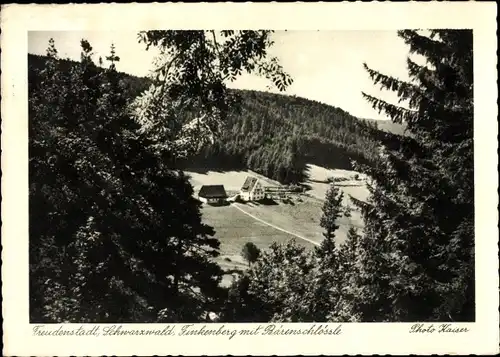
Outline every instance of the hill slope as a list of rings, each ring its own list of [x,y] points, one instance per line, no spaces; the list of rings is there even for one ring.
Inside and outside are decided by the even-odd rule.
[[[362,119],[364,120],[375,124],[379,130],[385,131],[393,134],[400,135],[405,135],[405,131],[406,127],[404,124],[401,124],[395,123],[390,120],[386,120],[366,119]]]
[[[352,169],[351,160],[368,163],[374,158],[376,144],[373,136],[377,131],[377,121],[369,120],[361,120],[338,108],[303,98],[263,92],[243,90],[232,91],[240,100],[240,105],[232,109],[222,133],[213,145],[207,147],[194,158],[180,164],[182,168],[248,168],[284,183],[301,182],[306,179],[306,164],[315,164],[329,168]],[[137,77],[121,72],[122,80],[131,100],[147,88],[151,83],[150,79]],[[44,66],[44,56],[28,54],[29,74],[32,68],[40,68]],[[384,130],[400,134],[401,130],[397,125],[384,123]],[[61,60],[69,71],[75,62],[68,60]],[[30,75],[30,81],[37,80]]]
[[[238,168],[248,168],[283,183],[301,182],[306,180],[306,164],[313,164],[330,168],[353,169],[351,162],[353,160],[367,164],[373,160],[377,146],[373,135],[378,132],[375,121],[360,120],[341,109],[304,98],[261,92],[244,90],[235,92],[240,98],[240,108],[229,115],[224,132],[212,146],[206,148],[185,166],[213,167],[233,169]]]

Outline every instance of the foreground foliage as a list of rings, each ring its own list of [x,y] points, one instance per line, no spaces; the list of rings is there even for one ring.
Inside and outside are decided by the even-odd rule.
[[[297,322],[349,320],[353,317],[342,314],[347,309],[340,309],[344,295],[344,273],[351,268],[353,244],[356,244],[357,233],[352,228],[348,237],[349,242],[338,248],[335,243],[335,232],[339,227],[335,221],[348,213],[342,205],[342,193],[333,185],[328,192],[324,206],[321,224],[325,231],[325,238],[317,248],[309,252],[293,239],[284,244],[273,243],[241,278],[232,284],[223,310],[222,319],[229,322],[243,321],[256,322]]]
[[[30,313],[32,321],[56,322],[197,321],[210,309],[219,297],[220,268],[209,260],[218,255],[219,241],[213,237],[214,230],[202,223],[198,203],[192,196],[192,187],[182,173],[170,169],[157,153],[150,150],[152,140],[139,134],[139,125],[127,115],[127,97],[115,68],[117,57],[112,48],[109,68],[103,71],[92,62],[92,46],[83,39],[81,62],[69,71],[61,70],[54,43],[50,44],[46,66],[40,71],[31,67],[29,80],[30,138]]]
[[[274,246],[259,259],[245,276],[234,284],[225,317],[229,321],[239,317],[252,321],[475,321],[474,272],[474,196],[473,163],[473,93],[472,32],[468,30],[432,31],[428,37],[414,31],[400,31],[399,36],[410,46],[410,52],[423,56],[428,64],[420,65],[408,58],[408,71],[412,82],[407,83],[380,73],[366,66],[369,76],[383,88],[395,91],[406,106],[400,107],[365,94],[374,107],[386,112],[394,122],[404,122],[410,135],[402,136],[378,132],[379,152],[373,165],[358,164],[358,168],[370,178],[368,203],[352,199],[361,212],[365,223],[363,232],[358,233],[352,228],[345,243],[338,248],[333,242],[340,202],[334,188],[328,193],[321,222],[326,231],[323,245],[312,254],[305,252],[293,244]]]
[[[408,57],[408,71],[412,82],[406,83],[366,67],[371,78],[383,88],[396,92],[406,107],[397,106],[364,94],[374,107],[384,111],[396,122],[404,121],[411,136],[405,137],[381,136],[382,151],[376,166],[361,168],[372,178],[370,202],[360,205],[365,221],[364,235],[356,252],[361,267],[353,280],[358,293],[352,309],[367,321],[474,321],[474,184],[473,161],[473,73],[472,30],[436,30],[425,36],[415,31],[400,31],[399,36],[409,45],[410,51],[425,58],[427,65],[419,65]]]
[[[146,50],[153,46],[160,50],[160,56],[156,59],[150,87],[133,102],[133,115],[141,124],[143,132],[154,139],[159,150],[165,155],[178,159],[182,157],[189,159],[205,145],[213,142],[220,134],[229,113],[229,108],[237,106],[238,98],[227,89],[227,83],[233,81],[244,72],[257,74],[270,80],[282,92],[293,82],[291,78],[283,69],[276,58],[268,58],[267,49],[274,44],[271,38],[272,31],[215,31],[187,30],[169,31],[146,31],[139,33],[139,38],[146,46]]]
[[[212,259],[219,255],[219,243],[212,228],[202,223],[199,202],[193,198],[193,188],[182,172],[174,169],[177,158],[187,156],[215,130],[225,116],[231,99],[224,89],[222,74],[238,76],[242,69],[251,70],[255,67],[282,89],[291,82],[274,58],[266,62],[266,48],[271,44],[266,31],[237,32],[228,31],[221,33],[231,44],[225,44],[225,50],[211,48],[213,59],[207,51],[206,33],[202,31],[152,31],[141,35],[147,45],[159,45],[168,61],[162,65],[175,67],[171,73],[160,64],[151,87],[131,106],[130,101],[144,83],[135,84],[116,71],[116,64],[120,59],[113,45],[105,67],[102,58],[95,65],[91,46],[86,40],[81,40],[81,60],[76,65],[61,61],[52,39],[42,65],[40,57],[34,57],[39,63],[30,63],[29,76],[30,164],[30,317],[33,322],[194,322],[207,318],[209,311],[216,311],[225,295],[219,285],[223,271]],[[186,121],[184,110],[198,113],[208,120],[203,124],[209,131],[200,130],[199,121]],[[212,69],[213,61],[218,61],[218,76],[206,77],[207,68]]]

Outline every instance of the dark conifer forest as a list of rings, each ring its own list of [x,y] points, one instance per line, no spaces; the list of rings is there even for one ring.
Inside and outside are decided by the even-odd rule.
[[[232,90],[238,104],[231,108],[221,133],[212,145],[205,146],[196,156],[176,162],[179,168],[191,168],[241,169],[248,168],[283,183],[298,183],[304,181],[305,164],[309,163],[332,168],[353,169],[352,161],[370,163],[376,155],[376,143],[374,139],[377,125],[376,121],[358,119],[342,109],[299,97],[247,90]],[[152,80],[118,72],[123,86],[124,96],[132,100],[149,87]],[[44,56],[29,55],[31,78],[36,81],[34,69],[44,67]],[[403,126],[398,124],[384,124],[384,129],[401,134]],[[67,60],[60,60],[62,69],[69,70],[77,63]]]
[[[361,121],[341,109],[301,98],[254,91],[239,91],[235,93],[240,97],[240,108],[230,114],[221,137],[212,145],[204,149],[195,159],[200,166],[211,166],[221,162],[228,168],[248,168],[283,183],[297,183],[304,180],[305,163],[310,163],[333,168],[353,169],[352,160],[369,163],[375,152],[375,143],[372,137],[375,126],[369,122]]]

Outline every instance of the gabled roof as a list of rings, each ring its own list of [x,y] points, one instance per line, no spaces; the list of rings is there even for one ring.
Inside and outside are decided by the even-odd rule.
[[[243,191],[252,191],[258,180],[258,179],[254,177],[248,176],[245,181],[241,189]]]
[[[204,185],[206,186],[202,186],[198,194],[198,196],[206,198],[227,198],[227,195],[223,185]]]

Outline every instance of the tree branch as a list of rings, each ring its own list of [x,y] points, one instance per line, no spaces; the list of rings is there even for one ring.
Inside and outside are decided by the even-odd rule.
[[[218,43],[216,39],[216,35],[214,30],[209,31],[212,33],[213,40],[214,42],[214,46],[216,50],[219,55],[220,57],[221,55],[221,54],[219,50]]]
[[[400,107],[377,98],[362,92],[363,97],[369,102],[371,103],[373,108],[378,110],[380,114],[380,112],[384,111],[390,117],[393,122],[398,123],[406,122],[410,121],[414,118],[417,113],[417,111],[410,110],[403,107]]]

